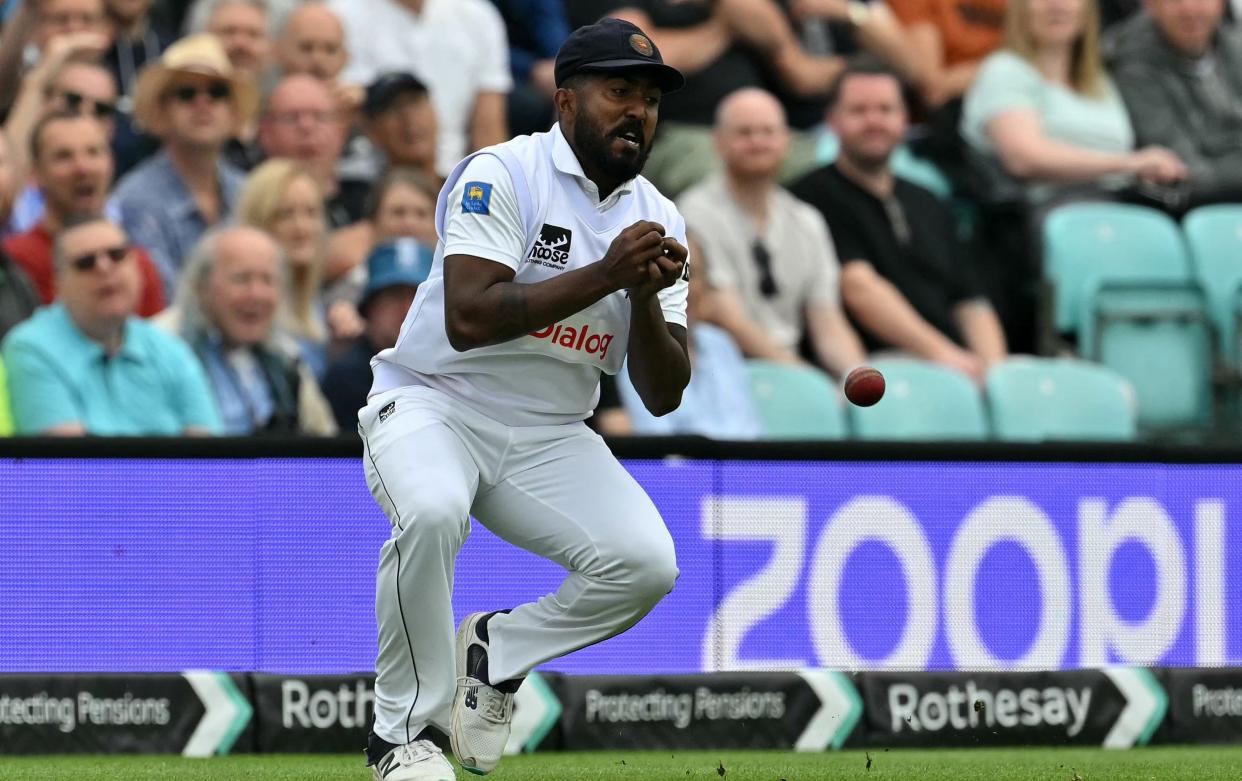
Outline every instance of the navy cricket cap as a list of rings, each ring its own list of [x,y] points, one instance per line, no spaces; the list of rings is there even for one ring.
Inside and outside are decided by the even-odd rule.
[[[596,73],[630,71],[647,71],[664,93],[673,92],[684,87],[684,77],[677,69],[665,64],[657,47],[642,30],[630,22],[614,18],[605,18],[598,23],[578,28],[565,41],[557,54],[554,71],[556,84],[559,88],[570,77],[578,73]]]

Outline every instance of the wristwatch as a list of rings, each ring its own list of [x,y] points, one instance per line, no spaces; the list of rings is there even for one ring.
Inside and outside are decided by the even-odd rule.
[[[847,4],[847,16],[851,24],[855,27],[861,27],[867,22],[872,13],[871,7],[866,3],[859,0],[851,0]]]

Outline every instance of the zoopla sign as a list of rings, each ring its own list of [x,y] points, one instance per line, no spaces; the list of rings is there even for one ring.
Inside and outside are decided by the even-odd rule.
[[[1216,666],[1237,663],[1242,653],[1242,563],[1238,543],[1242,505],[1237,468],[1136,465],[903,464],[727,465],[726,490],[702,501],[700,532],[717,545],[723,575],[718,604],[704,631],[701,648],[704,669],[782,668],[805,665],[850,669],[1041,670],[1126,664]]]
[[[680,574],[674,589],[646,618],[618,637],[548,663],[544,670],[581,675],[687,673],[723,670],[1051,670],[1105,666],[1242,667],[1242,467],[1229,465],[746,461],[669,458],[622,462],[653,499],[675,540]],[[374,562],[391,529],[369,493],[356,458],[196,460],[87,459],[0,461],[6,500],[0,508],[0,586],[19,597],[0,602],[0,626],[6,637],[0,672],[158,671],[196,669],[263,671],[296,675],[354,673],[374,665]],[[516,606],[555,591],[565,574],[559,567],[501,541],[476,524],[456,562],[454,606],[457,615]]]

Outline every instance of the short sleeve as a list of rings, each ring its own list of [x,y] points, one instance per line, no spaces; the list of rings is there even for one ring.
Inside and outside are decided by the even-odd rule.
[[[991,149],[987,134],[987,126],[997,116],[1008,111],[1020,109],[1037,109],[1045,86],[1041,78],[1031,65],[1010,52],[1000,52],[990,56],[985,60],[964,99],[961,129],[966,140],[980,149]]]
[[[687,326],[687,315],[688,281],[694,259],[688,256],[684,271],[680,278],[672,285],[660,291],[658,297],[666,323],[676,324],[683,327]],[[688,246],[684,219],[677,213],[669,234],[684,246]]]
[[[685,221],[688,233],[693,233],[695,241],[705,257],[697,264],[700,272],[706,269],[708,285],[719,290],[737,290],[740,286],[736,271],[729,261],[728,250],[720,231],[716,229],[718,215],[713,213],[713,206],[697,187],[686,192],[677,202],[677,208]]]
[[[478,26],[475,31],[481,45],[478,78],[478,89],[482,92],[497,92],[508,93],[514,88],[510,70],[508,41],[503,19],[489,2],[478,3]]]
[[[3,357],[9,376],[9,386],[15,430],[20,434],[38,434],[57,425],[79,422],[84,422],[75,402],[68,378],[61,374],[51,356],[24,338],[13,339],[11,335],[5,343]]]
[[[479,154],[469,162],[448,196],[444,221],[444,257],[460,253],[499,262],[517,271],[526,247],[526,232],[512,179],[501,160],[490,154]]]
[[[811,212],[806,216],[811,235],[815,238],[809,250],[815,270],[807,296],[808,303],[836,307],[840,306],[839,286],[839,264],[832,236],[823,218],[816,212]]]
[[[175,408],[180,417],[183,429],[200,429],[219,435],[222,431],[222,425],[211,389],[202,365],[187,345],[175,336],[167,336],[167,348],[170,354],[170,363],[174,372],[174,400]]]

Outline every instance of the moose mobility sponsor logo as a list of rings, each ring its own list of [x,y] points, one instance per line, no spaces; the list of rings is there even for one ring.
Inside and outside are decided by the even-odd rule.
[[[549,224],[544,224],[541,229],[540,234],[529,251],[527,260],[538,265],[557,270],[564,270],[568,263],[571,246],[572,233],[569,229]]]
[[[545,339],[556,345],[575,351],[598,357],[601,361],[605,359],[610,345],[614,338],[613,334],[602,334],[592,333],[589,325],[574,326],[558,323],[528,334],[533,338],[541,340]]]

